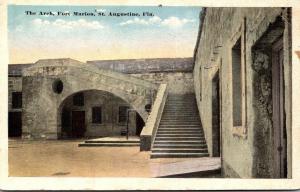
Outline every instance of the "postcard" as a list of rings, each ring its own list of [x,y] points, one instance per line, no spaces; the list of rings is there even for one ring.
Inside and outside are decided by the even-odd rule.
[[[1,67],[2,97],[1,114],[1,189],[37,189],[68,190],[80,189],[125,190],[175,190],[208,189],[299,189],[299,146],[298,100],[299,61],[300,4],[296,0],[276,3],[270,1],[262,2],[233,1],[211,2],[207,1],[193,2],[162,1],[128,2],[88,1],[84,3],[65,1],[9,1],[1,4]]]

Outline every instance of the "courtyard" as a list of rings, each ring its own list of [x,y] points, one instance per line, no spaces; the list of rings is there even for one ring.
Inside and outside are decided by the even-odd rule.
[[[34,141],[18,139],[9,139],[9,176],[25,177],[36,176],[57,177],[61,176],[70,177],[154,177],[161,177],[191,174],[185,176],[202,177],[219,177],[218,171],[220,168],[220,159],[207,157],[197,158],[167,158],[149,159],[149,152],[140,152],[138,147],[77,147],[84,140],[34,140]]]

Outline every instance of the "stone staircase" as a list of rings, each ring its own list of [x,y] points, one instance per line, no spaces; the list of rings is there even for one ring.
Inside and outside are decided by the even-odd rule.
[[[208,152],[206,143],[197,107],[195,96],[194,94],[182,95],[175,95],[169,94],[167,99],[163,113],[157,132],[151,151],[151,158],[179,158],[200,157],[204,157],[208,156]]]

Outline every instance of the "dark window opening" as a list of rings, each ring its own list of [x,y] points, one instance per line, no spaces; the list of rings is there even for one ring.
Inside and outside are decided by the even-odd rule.
[[[93,107],[92,110],[92,123],[96,123],[101,124],[102,122],[102,108],[100,107]]]
[[[119,123],[126,123],[127,119],[127,110],[130,108],[127,106],[120,106],[119,109]]]
[[[145,106],[145,110],[148,112],[150,112],[152,107],[152,105],[150,104],[146,104]]]
[[[84,96],[83,92],[79,92],[81,93],[76,93],[73,97],[73,105],[76,106],[84,106]]]
[[[12,108],[17,109],[23,108],[22,107],[22,92],[12,92]]]
[[[58,94],[60,94],[63,90],[63,82],[59,79],[57,79],[53,82],[52,87],[53,91]]]
[[[241,78],[242,78],[241,74],[242,62],[241,64],[242,59],[241,55],[241,39],[240,37],[232,48],[232,101],[233,109],[232,113],[233,119],[233,126],[241,126],[242,124],[242,82]]]

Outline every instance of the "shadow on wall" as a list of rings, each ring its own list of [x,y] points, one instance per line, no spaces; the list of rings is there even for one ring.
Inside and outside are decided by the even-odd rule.
[[[140,115],[133,108],[129,103],[111,93],[97,90],[87,90],[74,93],[63,100],[58,110],[58,137],[62,139],[69,138],[95,137],[110,136],[118,136],[127,134],[127,122],[128,126],[129,135],[139,135],[144,126],[144,122]]]

